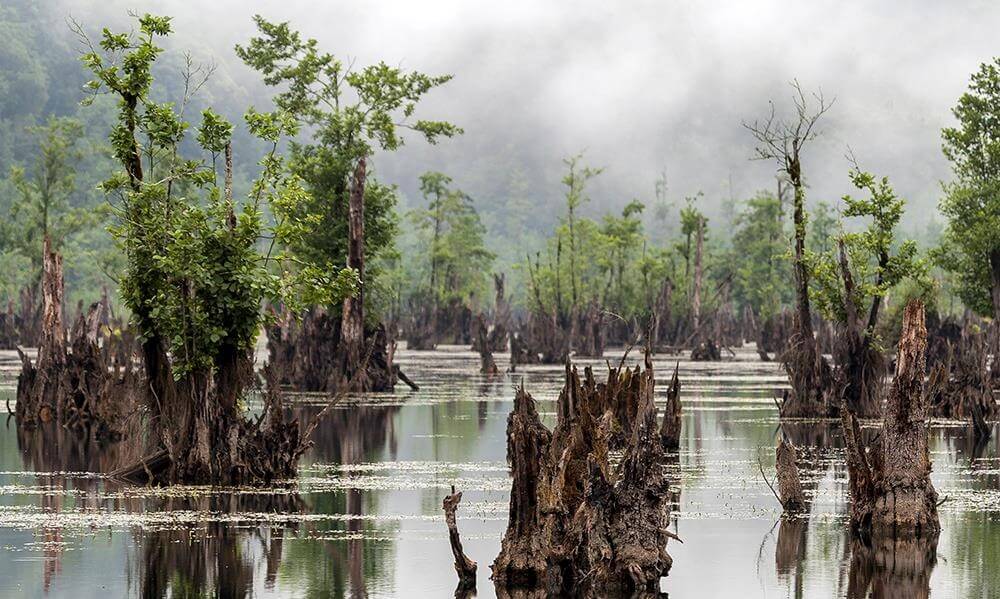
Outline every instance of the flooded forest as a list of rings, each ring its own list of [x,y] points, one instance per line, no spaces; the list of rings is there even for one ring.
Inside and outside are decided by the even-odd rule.
[[[0,4],[0,365],[0,597],[699,597],[980,598],[1000,596],[1000,395],[1000,52],[994,42],[1000,11],[988,6],[884,12],[852,1],[826,15],[776,0],[707,7],[637,4],[617,10],[523,3],[476,8],[443,2],[366,5],[221,1],[217,4],[13,0]],[[890,48],[886,30],[928,41]]]

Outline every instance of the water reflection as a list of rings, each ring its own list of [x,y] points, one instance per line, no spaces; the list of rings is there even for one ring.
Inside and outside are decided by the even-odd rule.
[[[453,482],[465,493],[458,520],[467,554],[479,562],[478,596],[494,597],[488,565],[496,555],[505,524],[509,485],[505,459],[505,426],[514,384],[523,381],[539,401],[539,410],[551,426],[554,399],[562,382],[562,367],[526,366],[515,377],[478,377],[478,356],[463,348],[444,347],[436,352],[399,352],[399,361],[421,387],[421,392],[357,397],[327,412],[316,429],[294,489],[230,490],[187,488],[168,490],[123,486],[98,476],[145,452],[141,445],[100,446],[57,433],[18,434],[13,425],[0,433],[0,596],[76,597],[80,589],[94,588],[106,596],[221,596],[439,597],[454,594],[456,580],[440,503]],[[758,362],[752,348],[738,351],[737,362],[680,364],[684,410],[680,451],[669,454],[665,466],[672,491],[674,528],[685,542],[671,545],[674,567],[660,587],[672,596],[892,597],[995,596],[1000,578],[1000,478],[996,433],[986,445],[976,445],[965,423],[933,422],[930,441],[934,484],[947,502],[941,506],[942,533],[938,546],[867,546],[854,542],[846,533],[847,481],[837,422],[778,423],[772,397],[784,378],[776,365]],[[767,473],[773,473],[775,441],[782,435],[799,447],[803,486],[810,501],[810,514],[786,520],[759,473],[758,458]],[[293,397],[294,415],[306,423],[322,411],[322,397]],[[664,356],[653,364],[663,380],[673,371],[675,357]],[[13,395],[10,378],[0,400]],[[656,399],[665,400],[665,379]],[[863,434],[878,434],[870,424]],[[604,361],[587,362],[601,369]]]

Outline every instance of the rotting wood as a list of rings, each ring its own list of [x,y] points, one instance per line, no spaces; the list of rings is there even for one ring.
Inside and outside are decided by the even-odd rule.
[[[462,493],[456,491],[455,486],[451,485],[451,494],[443,499],[443,508],[449,533],[449,540],[455,563],[455,567],[459,580],[458,592],[467,589],[475,589],[476,583],[477,563],[465,555],[456,521],[456,514],[457,508],[462,498]]]
[[[927,433],[927,400],[924,391],[926,336],[923,302],[911,299],[904,311],[902,332],[899,344],[895,377],[884,408],[882,429],[878,439],[870,448],[865,448],[857,418],[849,409],[842,408],[841,418],[846,450],[851,500],[850,519],[852,531],[864,538],[936,538],[940,529],[937,511],[937,494],[930,478],[931,465],[929,455]]]
[[[681,405],[680,396],[679,363],[677,361],[667,393],[667,400],[664,410],[664,414],[660,429],[660,438],[664,449],[674,451],[679,449],[682,424]]]
[[[797,448],[791,443],[780,438],[776,450],[776,465],[779,499],[785,513],[790,514],[800,513],[807,510],[807,504],[801,481],[797,464]]]
[[[541,424],[532,398],[523,388],[517,389],[514,408],[507,420],[508,461],[513,479],[508,527],[499,554],[491,567],[499,595],[513,587],[539,589],[548,593],[595,594],[656,591],[660,579],[669,572],[672,561],[666,550],[667,539],[677,537],[668,530],[670,493],[663,471],[663,452],[659,439],[653,393],[654,381],[652,367],[647,353],[644,370],[638,372],[638,403],[635,416],[625,434],[624,456],[614,469],[608,459],[616,418],[612,410],[576,394],[573,370],[558,401],[556,430],[550,431]]]
[[[476,319],[476,334],[474,340],[474,350],[478,352],[480,356],[480,373],[489,377],[497,376],[499,372],[491,351],[485,318],[483,314],[479,314]]]

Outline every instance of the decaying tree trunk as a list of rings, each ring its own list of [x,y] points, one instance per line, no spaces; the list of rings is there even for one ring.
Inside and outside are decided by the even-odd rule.
[[[844,308],[846,319],[843,328],[838,373],[839,387],[843,389],[843,401],[855,415],[865,418],[875,418],[881,414],[884,362],[883,356],[872,344],[871,339],[877,320],[882,298],[878,296],[873,297],[867,320],[862,321],[853,299],[855,295],[855,287],[844,243],[842,239],[838,242],[839,254],[839,263],[844,289]],[[884,269],[888,262],[888,257],[884,255],[882,265]]]
[[[691,350],[690,357],[691,361],[720,361],[722,358],[721,350],[714,340],[709,338],[701,341]]]
[[[585,311],[576,318],[577,324],[573,341],[573,348],[575,355],[583,357],[602,357],[604,353],[606,333],[605,328],[605,313],[594,298],[590,303]]]
[[[552,314],[539,314],[532,311],[528,317],[527,323],[521,325],[517,331],[511,335],[511,368],[514,369],[519,364],[565,364],[568,358],[570,349],[569,344],[571,336],[558,325],[556,316]]]
[[[479,314],[476,320],[476,335],[473,349],[479,353],[481,364],[480,373],[490,377],[498,375],[499,371],[494,360],[490,346],[485,318],[482,314]]]
[[[57,411],[62,401],[62,380],[66,364],[66,339],[62,321],[63,278],[62,257],[51,249],[50,240],[46,236],[43,249],[42,304],[42,329],[35,367],[18,347],[22,363],[22,371],[18,380],[16,415],[19,425],[30,428],[57,418]]]
[[[298,322],[287,310],[281,309],[268,331],[269,362],[280,375],[280,383],[301,391],[332,392],[341,390],[344,383],[338,360],[341,319],[322,308],[317,307],[307,311]],[[415,387],[392,360],[392,347],[384,326],[380,324],[375,327],[367,327],[365,331],[365,351],[362,356],[367,387],[359,390],[366,391],[391,391],[399,379]],[[351,385],[351,390],[358,390],[358,385]]]
[[[91,305],[86,315],[80,313],[72,330],[70,348],[68,353],[61,319],[63,287],[61,258],[45,241],[44,273],[42,282],[44,325],[42,331],[43,343],[39,349],[35,366],[21,351],[22,369],[18,382],[16,415],[19,426],[30,430],[42,423],[53,421],[85,437],[92,435],[98,441],[117,441],[123,433],[125,418],[141,406],[144,386],[140,378],[131,368],[132,346],[118,346],[125,354],[112,356],[115,362],[128,364],[122,372],[109,369],[109,354],[100,348],[101,333],[109,321],[107,297]]]
[[[444,498],[442,507],[445,513],[446,522],[449,532],[449,539],[455,562],[455,568],[459,578],[458,592],[467,589],[475,589],[476,582],[477,563],[465,555],[462,545],[456,521],[456,514],[457,508],[462,498],[462,492],[456,492],[454,485],[451,486],[452,493]]]
[[[780,438],[776,451],[776,465],[779,499],[785,513],[791,514],[803,512],[807,510],[806,498],[802,488],[797,463],[797,451],[794,445]]]
[[[865,450],[856,416],[846,407],[841,410],[850,483],[851,506],[850,513],[851,529],[863,538],[936,538],[940,529],[937,511],[937,494],[930,480],[931,463],[929,457],[927,435],[927,401],[923,392],[925,367],[926,332],[923,303],[912,299],[904,311],[903,330],[899,344],[895,377],[885,405],[882,430],[876,444]]]
[[[668,537],[677,537],[668,531],[670,493],[663,472],[663,453],[657,430],[653,371],[647,354],[645,371],[620,376],[624,380],[637,379],[638,399],[635,416],[625,434],[624,456],[613,470],[608,455],[617,416],[595,400],[607,394],[579,394],[574,371],[559,398],[557,428],[551,433],[541,424],[531,396],[521,388],[517,391],[514,408],[507,420],[508,459],[513,479],[508,526],[500,553],[491,567],[497,588],[534,587],[549,593],[613,593],[657,590],[660,578],[668,573],[672,562],[665,549]]]
[[[665,450],[679,450],[682,424],[679,375],[678,371],[679,363],[675,363],[675,368],[667,394],[667,400],[664,411],[664,416],[661,424],[660,433],[661,442]]]
[[[365,284],[364,261],[364,194],[366,175],[366,161],[363,156],[356,166],[349,195],[349,211],[348,224],[349,234],[347,267],[353,269],[357,272],[359,284],[357,293],[344,299],[343,303],[339,342],[337,346],[340,379],[337,388],[351,384],[354,390],[364,391],[372,387],[366,372],[362,367],[365,345],[364,332],[364,292]]]
[[[505,352],[508,348],[508,341],[511,318],[510,304],[505,295],[505,274],[493,274],[495,290],[495,303],[493,319],[493,327],[488,336],[489,349],[494,352]]]

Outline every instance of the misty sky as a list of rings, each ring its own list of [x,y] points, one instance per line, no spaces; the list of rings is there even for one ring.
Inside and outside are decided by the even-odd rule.
[[[525,0],[495,2],[398,0],[359,2],[287,0],[190,2],[180,1],[62,1],[69,13],[86,24],[131,10],[174,15],[177,44],[220,63],[220,74],[250,87],[255,77],[235,58],[231,47],[254,33],[250,17],[255,12],[273,20],[287,20],[333,53],[365,64],[379,59],[434,74],[452,73],[455,80],[432,94],[417,112],[421,118],[447,118],[465,128],[465,136],[432,147],[415,140],[401,152],[376,162],[381,175],[413,196],[417,176],[427,168],[447,172],[469,193],[501,200],[513,167],[523,170],[538,196],[558,194],[563,157],[585,149],[588,162],[608,169],[592,188],[592,211],[615,209],[634,197],[651,202],[655,177],[665,168],[673,199],[704,190],[710,214],[724,196],[745,197],[760,187],[772,187],[774,164],[750,161],[754,142],[740,123],[766,114],[768,98],[776,99],[779,112],[791,109],[789,79],[837,98],[804,162],[812,199],[835,200],[849,190],[845,152],[850,146],[863,168],[888,177],[914,207],[907,221],[918,224],[930,218],[949,170],[940,150],[940,128],[951,123],[950,110],[979,63],[996,55],[1000,4],[987,2],[741,1],[548,2]],[[247,89],[248,102],[261,102],[260,89]]]

